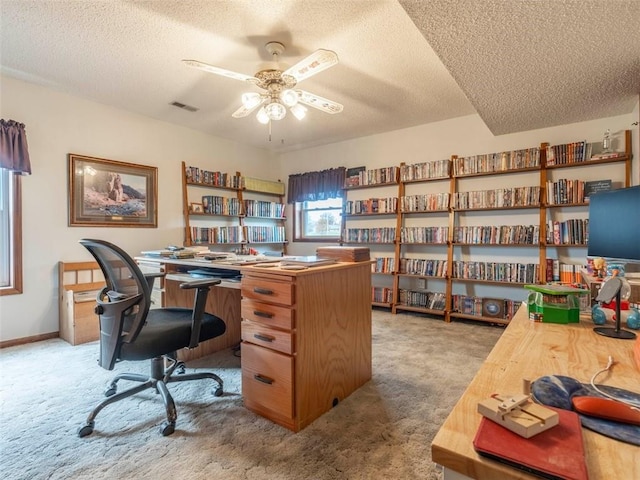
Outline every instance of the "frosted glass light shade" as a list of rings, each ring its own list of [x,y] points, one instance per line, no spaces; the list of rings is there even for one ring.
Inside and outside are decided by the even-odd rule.
[[[265,107],[262,107],[258,112],[256,116],[257,120],[262,124],[267,124],[270,120],[270,119],[266,111]]]
[[[307,112],[307,108],[300,104],[293,105],[290,109],[292,113],[298,120],[303,120],[301,119],[305,118]]]
[[[279,120],[283,119],[286,115],[286,110],[285,106],[281,104],[276,102],[272,102],[265,107],[266,115],[272,120]]]
[[[294,90],[288,89],[284,90],[280,93],[280,99],[285,106],[291,107],[297,104],[298,102],[298,96],[297,94]]]

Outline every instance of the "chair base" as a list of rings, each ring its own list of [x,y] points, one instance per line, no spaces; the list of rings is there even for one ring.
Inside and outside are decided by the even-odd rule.
[[[123,373],[116,375],[106,388],[104,394],[107,398],[94,408],[88,417],[85,423],[78,431],[78,436],[83,437],[90,435],[93,431],[97,414],[106,406],[150,388],[154,389],[161,395],[166,411],[166,420],[161,427],[162,436],[167,436],[174,433],[177,413],[174,401],[167,387],[168,383],[205,379],[212,379],[218,384],[213,392],[215,396],[223,396],[223,382],[221,378],[212,372],[200,372],[188,374],[181,373],[176,376],[172,376],[175,370],[184,371],[184,363],[175,359],[175,355],[170,356],[166,355],[151,359],[151,371],[149,376],[131,373]],[[119,380],[126,380],[141,383],[117,394],[117,384]],[[165,368],[166,361],[170,365]]]

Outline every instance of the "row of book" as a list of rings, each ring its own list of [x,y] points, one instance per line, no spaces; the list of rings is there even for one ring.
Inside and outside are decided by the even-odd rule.
[[[522,186],[524,187],[502,188],[493,190],[458,192],[454,194],[454,208],[459,210],[466,209],[477,209],[515,207],[538,206],[540,202],[540,186]]]
[[[396,231],[395,227],[381,227],[379,228],[349,228],[346,232],[346,241],[349,243],[394,243],[395,239]]]
[[[548,205],[572,204],[585,202],[585,181],[573,179],[560,179],[556,181],[547,181],[546,188],[546,201]]]
[[[193,243],[198,244],[235,244],[244,242],[245,240],[242,227],[238,226],[221,226],[217,227],[191,227],[191,238]]]
[[[246,237],[248,243],[285,243],[285,226],[245,226],[244,229]]]
[[[501,226],[464,226],[454,227],[453,238],[453,243],[484,244],[519,244],[536,245],[539,243],[540,229],[538,225],[503,225]]]
[[[450,193],[433,193],[435,194],[415,195],[403,196],[400,202],[401,212],[446,211],[449,207]]]
[[[454,294],[452,297],[452,311],[469,315],[510,320],[515,314],[522,302],[520,301],[508,299],[473,296]]]
[[[240,189],[243,185],[242,176],[226,174],[228,173],[210,171],[191,166],[185,166],[185,174],[187,183],[196,183],[206,185]]]
[[[247,242],[248,243],[285,243],[285,228],[282,226],[230,226],[194,227],[191,228],[191,238],[193,243],[200,244],[235,244]]]
[[[230,215],[237,216],[241,215],[241,204],[238,198],[230,198],[218,196],[206,195],[202,197],[202,202],[203,212],[207,214],[224,215]]]
[[[379,257],[375,259],[375,263],[372,263],[371,268],[372,268],[372,272],[377,273],[395,273],[395,257]]]
[[[459,176],[482,173],[492,173],[525,168],[534,168],[540,166],[540,149],[536,146],[531,148],[509,151],[455,158],[453,161],[453,170],[454,176]]]
[[[402,243],[437,243],[444,244],[448,241],[449,227],[402,227],[400,233],[400,239]]]
[[[588,231],[589,219],[569,219],[565,221],[557,221],[549,220],[547,225],[546,240],[548,244],[560,245],[571,244],[588,244]]]
[[[442,292],[432,292],[424,290],[419,290],[399,289],[399,304],[409,306],[441,311],[445,311],[446,299],[446,294]]]
[[[450,174],[450,167],[451,163],[449,159],[441,160],[420,163],[409,165],[402,165],[400,168],[400,180],[405,182],[431,179],[438,178],[448,178]]]
[[[396,213],[398,206],[398,197],[390,197],[388,198],[372,198],[364,200],[352,200],[346,202],[344,206],[344,213],[347,215],[370,214],[379,213]]]
[[[573,142],[565,144],[555,145],[550,145],[546,147],[546,166],[561,165],[584,162],[591,158],[592,145],[586,141]]]
[[[452,267],[452,274],[453,278],[513,283],[536,283],[539,276],[539,264],[487,262],[454,261]]]
[[[244,200],[244,213],[246,216],[255,217],[283,218],[285,213],[285,204],[259,200]]]
[[[582,281],[581,271],[584,265],[574,264],[570,264],[562,262],[558,259],[546,258],[545,276],[546,282],[558,282],[571,284],[583,282]]]
[[[365,170],[364,167],[359,167],[351,169],[347,169],[345,185],[347,187],[393,183],[397,182],[399,167],[394,166],[392,167],[386,167],[369,170]]]
[[[386,303],[390,304],[393,303],[393,289],[386,287],[372,287],[372,302],[379,303]]]
[[[425,276],[434,277],[445,277],[447,273],[447,261],[445,260],[414,258],[400,258],[400,273],[404,274]]]

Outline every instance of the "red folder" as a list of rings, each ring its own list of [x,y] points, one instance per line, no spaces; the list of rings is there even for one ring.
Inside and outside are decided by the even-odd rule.
[[[575,480],[584,480],[588,479],[582,435],[582,429],[579,417],[575,412],[548,407],[558,412],[559,416],[559,424],[545,431],[527,439],[484,417],[483,417],[473,442],[475,450],[481,455],[530,473],[547,479],[562,480],[566,479]]]

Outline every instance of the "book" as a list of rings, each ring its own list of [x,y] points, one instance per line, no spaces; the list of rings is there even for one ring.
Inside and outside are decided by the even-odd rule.
[[[588,475],[586,466],[581,424],[578,414],[572,411],[548,407],[556,411],[559,416],[559,424],[530,438],[525,438],[488,419],[483,417],[473,442],[474,449],[481,455],[521,470],[549,479],[588,480]]]
[[[305,266],[309,267],[327,265],[335,263],[335,259],[319,257],[315,255],[310,255],[308,256],[296,256],[284,257],[281,261],[281,265],[286,266]]]

